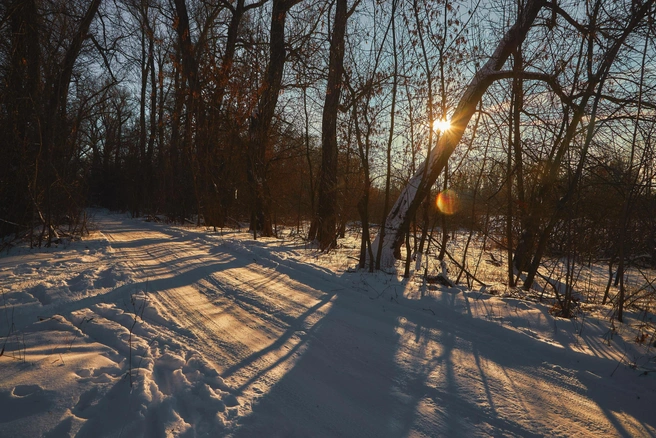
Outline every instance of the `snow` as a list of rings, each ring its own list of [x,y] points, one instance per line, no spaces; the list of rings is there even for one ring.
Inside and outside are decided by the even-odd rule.
[[[604,308],[569,320],[552,317],[546,304],[456,287],[438,287],[384,273],[371,274],[354,270],[348,247],[325,255],[292,238],[252,240],[248,233],[207,231],[146,222],[100,211],[94,219],[98,230],[82,240],[46,250],[14,248],[0,257],[0,342],[5,345],[0,361],[0,437],[65,436],[211,436],[344,436],[362,437],[445,436],[656,436],[656,369],[654,346],[635,343],[638,314],[612,327]]]

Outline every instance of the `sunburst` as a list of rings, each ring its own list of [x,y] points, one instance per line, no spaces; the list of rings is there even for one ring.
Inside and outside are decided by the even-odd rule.
[[[433,129],[442,133],[449,130],[451,128],[451,124],[449,120],[443,119],[445,120],[435,120],[433,123]]]

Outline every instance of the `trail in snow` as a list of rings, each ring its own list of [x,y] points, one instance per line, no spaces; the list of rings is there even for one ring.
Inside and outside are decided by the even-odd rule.
[[[2,319],[13,313],[16,329],[6,354],[0,358],[0,411],[16,414],[0,416],[0,435],[98,436],[388,436],[656,436],[656,384],[653,373],[644,376],[619,361],[629,358],[645,365],[653,355],[632,342],[628,326],[606,342],[607,322],[589,315],[584,322],[554,319],[543,305],[453,288],[429,291],[419,283],[384,274],[351,273],[339,268],[345,260],[316,254],[289,240],[251,240],[243,233],[218,234],[127,219],[118,215],[98,214],[97,223],[101,233],[94,242],[52,252],[13,254],[0,259],[0,285],[6,298]],[[25,361],[19,360],[21,345]]]

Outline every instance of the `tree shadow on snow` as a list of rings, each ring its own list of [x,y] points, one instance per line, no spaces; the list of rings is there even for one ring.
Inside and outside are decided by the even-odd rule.
[[[389,276],[386,292],[373,299],[356,291],[350,276],[360,274],[344,274],[339,278],[313,279],[312,284],[326,294],[308,313],[330,302],[330,310],[315,324],[303,332],[300,342],[278,361],[242,385],[239,396],[249,397],[249,386],[286,360],[290,367],[267,392],[251,400],[253,412],[242,420],[233,432],[237,437],[260,436],[298,437],[307,436],[400,437],[416,434],[427,436],[486,436],[493,435],[540,436],[563,432],[561,422],[575,426],[571,433],[593,434],[604,431],[630,437],[636,430],[650,434],[656,424],[648,408],[656,401],[654,392],[644,388],[637,397],[633,391],[640,386],[638,374],[626,368],[614,377],[630,380],[627,389],[618,391],[620,385],[609,376],[618,363],[606,357],[596,357],[535,340],[520,332],[511,330],[496,322],[471,317],[470,298],[457,289],[448,289],[419,300],[409,300],[392,292],[405,289],[405,283]],[[288,330],[261,354],[280,347],[298,332],[298,326],[290,324]],[[625,413],[635,427],[628,430],[620,419]],[[235,373],[245,363],[239,363],[227,368],[227,374]],[[341,286],[338,292],[330,293],[337,285]]]
[[[602,355],[596,357],[530,338],[527,334],[506,328],[497,321],[472,317],[470,297],[457,288],[445,289],[417,300],[404,297],[407,282],[382,274],[346,273],[339,276],[326,269],[274,253],[275,245],[260,241],[246,247],[234,242],[223,248],[220,237],[208,251],[209,239],[200,236],[198,242],[184,238],[184,231],[161,227],[156,229],[171,237],[121,245],[120,249],[127,252],[147,242],[157,257],[172,257],[172,262],[156,261],[140,274],[147,280],[125,285],[100,297],[91,297],[76,302],[73,311],[101,301],[115,300],[135,290],[159,291],[194,284],[227,270],[255,263],[278,287],[270,292],[277,295],[280,304],[295,311],[287,312],[261,302],[256,294],[211,283],[210,299],[216,307],[233,305],[252,313],[263,324],[277,324],[276,336],[267,346],[223,365],[222,378],[238,383],[231,388],[249,415],[236,419],[230,430],[236,436],[303,437],[307,436],[402,437],[414,434],[430,436],[546,435],[564,431],[552,422],[562,414],[580,427],[570,433],[595,433],[595,415],[600,415],[612,433],[629,437],[635,430],[650,433],[656,424],[649,408],[656,402],[656,396],[649,386],[641,388],[636,372],[622,368],[613,378],[609,376],[618,363]],[[179,241],[201,248],[207,256],[191,256],[161,244]],[[153,280],[160,270],[171,268],[172,263],[186,267],[171,277]],[[222,348],[238,342],[214,337],[208,341]],[[631,416],[636,429],[626,430],[621,415]],[[254,289],[267,288],[266,278],[250,286]],[[625,379],[627,387],[622,389],[614,379]],[[580,406],[587,400],[593,400],[592,406]],[[596,411],[587,418],[585,409]]]

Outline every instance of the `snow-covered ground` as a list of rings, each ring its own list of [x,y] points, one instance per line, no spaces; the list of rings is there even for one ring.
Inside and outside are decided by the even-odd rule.
[[[641,329],[636,314],[628,323],[611,326],[604,309],[568,320],[551,317],[547,304],[489,295],[483,291],[436,287],[390,275],[354,272],[354,261],[339,251],[323,255],[292,239],[253,240],[247,232],[216,233],[130,219],[100,212],[94,217],[97,230],[81,241],[45,250],[14,248],[0,257],[0,343],[0,437],[122,436],[365,437],[450,436],[656,436],[656,354],[652,332],[641,345],[634,341]]]

